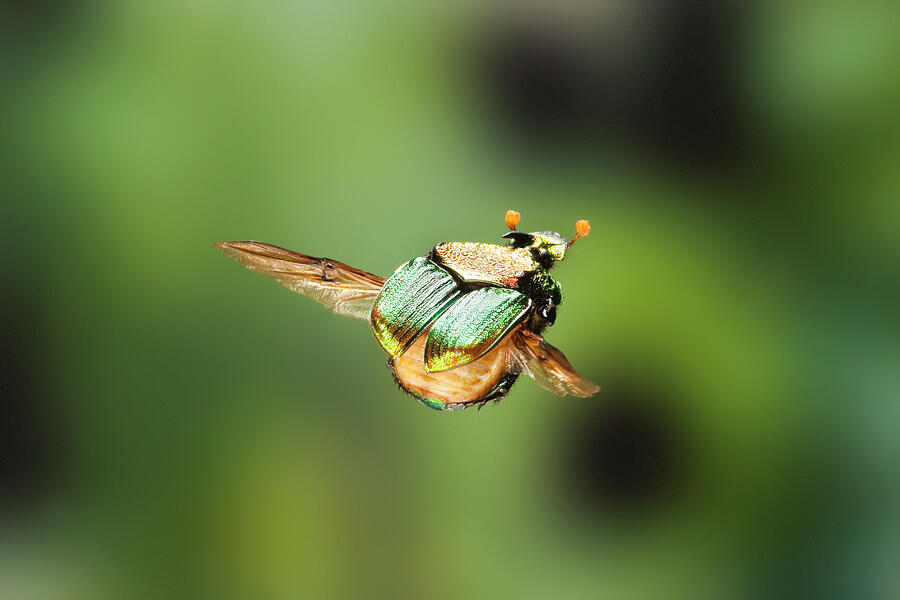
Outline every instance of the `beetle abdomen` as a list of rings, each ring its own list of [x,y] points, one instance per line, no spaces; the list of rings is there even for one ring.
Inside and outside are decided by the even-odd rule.
[[[457,410],[473,404],[504,395],[518,376],[511,357],[513,335],[508,335],[482,357],[463,366],[446,371],[430,372],[426,371],[424,354],[428,330],[417,338],[404,354],[390,363],[397,383],[406,391],[431,408]]]

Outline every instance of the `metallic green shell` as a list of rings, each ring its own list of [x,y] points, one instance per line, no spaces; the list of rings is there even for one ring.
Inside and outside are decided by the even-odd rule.
[[[423,397],[416,394],[417,399],[424,405],[430,408],[437,410],[443,410],[447,407],[441,401]]]
[[[559,305],[562,301],[562,293],[561,286],[545,269],[541,268],[526,274],[517,282],[517,289],[529,296],[534,297],[546,297],[552,300],[554,305]]]
[[[392,358],[400,357],[419,335],[451,304],[462,295],[457,284],[449,273],[426,258],[418,257],[404,264],[386,281],[374,302],[370,320],[372,331],[377,341]]]
[[[483,287],[467,293],[453,303],[434,323],[428,335],[425,348],[425,367],[428,372],[443,371],[465,365],[481,357],[495,345],[519,322],[526,316],[532,305],[531,300],[515,290],[493,287]]]

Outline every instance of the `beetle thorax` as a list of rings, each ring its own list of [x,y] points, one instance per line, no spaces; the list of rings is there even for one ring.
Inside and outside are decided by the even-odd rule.
[[[434,261],[447,267],[468,283],[484,283],[508,287],[516,287],[517,281],[523,274],[541,268],[533,258],[530,252],[524,249],[479,242],[450,242],[437,245],[432,252]]]
[[[450,270],[466,283],[476,287],[485,284],[516,289],[533,300],[535,311],[534,329],[539,330],[552,324],[555,319],[555,308],[561,301],[561,291],[559,285],[548,272],[534,257],[531,249],[474,242],[450,242],[437,245],[430,255],[431,259]]]

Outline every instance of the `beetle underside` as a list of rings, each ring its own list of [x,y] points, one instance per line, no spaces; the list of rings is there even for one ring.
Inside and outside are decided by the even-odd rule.
[[[463,366],[440,372],[430,372],[426,371],[424,354],[428,333],[426,329],[400,357],[389,361],[395,380],[401,388],[427,406],[437,409],[457,410],[491,400],[498,401],[505,396],[519,375],[514,357],[514,334],[508,335],[492,349],[480,358]]]

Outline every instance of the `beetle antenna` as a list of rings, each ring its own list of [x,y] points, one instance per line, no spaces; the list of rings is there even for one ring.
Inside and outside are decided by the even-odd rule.
[[[590,232],[590,226],[588,220],[578,220],[575,225],[576,229],[576,233],[574,237],[567,243],[566,247],[567,249],[573,245],[578,239],[588,236]]]
[[[516,211],[512,210],[508,210],[506,214],[505,221],[506,225],[511,231],[515,231],[516,227],[520,220],[520,214]]]

